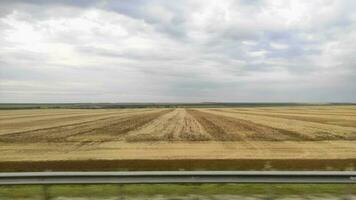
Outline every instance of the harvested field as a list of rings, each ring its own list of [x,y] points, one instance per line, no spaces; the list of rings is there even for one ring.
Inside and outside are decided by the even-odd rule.
[[[344,159],[342,167],[338,165],[337,169],[354,167],[356,158],[356,147],[354,143],[356,139],[356,106],[293,106],[288,107],[255,107],[233,108],[178,108],[174,109],[158,108],[132,109],[44,109],[22,110],[8,110],[0,111],[0,153],[0,170],[5,170],[6,162],[54,162],[96,160],[130,160],[134,159],[143,160],[189,160],[200,163],[196,160],[281,160],[299,160],[298,163],[313,159],[316,163],[323,160],[323,169],[328,164],[327,159],[335,167],[336,160]],[[244,167],[235,165],[234,169],[244,169]],[[247,162],[236,162],[245,166]],[[346,160],[352,160],[348,164]]]
[[[183,140],[188,141],[200,141],[211,140],[212,138],[198,121],[190,114],[184,109],[177,109],[173,111],[162,116],[140,128],[135,130],[128,134],[126,141],[136,142],[141,141],[179,141]]]

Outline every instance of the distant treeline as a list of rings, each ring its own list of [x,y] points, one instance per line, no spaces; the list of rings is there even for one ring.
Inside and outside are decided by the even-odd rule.
[[[202,107],[200,108],[209,107],[262,107],[285,106],[315,106],[346,105],[356,105],[356,103],[223,103],[208,102],[204,103],[0,103],[0,109],[4,110],[11,109],[46,109],[50,108],[63,109],[99,109],[122,108],[163,108],[194,107]]]

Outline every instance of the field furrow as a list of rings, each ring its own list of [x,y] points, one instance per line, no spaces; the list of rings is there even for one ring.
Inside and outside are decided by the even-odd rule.
[[[44,117],[49,116],[55,116],[66,115],[75,114],[94,113],[94,112],[98,113],[98,111],[92,110],[88,110],[84,111],[76,109],[77,110],[69,109],[65,109],[57,110],[49,109],[51,110],[41,112],[41,113],[36,112],[32,113],[24,114],[26,113],[20,113],[22,114],[8,112],[8,114],[4,114],[0,115],[0,120],[2,121],[6,120],[29,119],[33,118],[32,119]],[[100,112],[109,112],[105,110]]]
[[[73,134],[66,138],[67,141],[97,141],[101,142],[110,141],[115,141],[122,140],[128,135],[130,131],[135,131],[146,124],[163,115],[171,111],[164,109],[166,110],[161,110],[157,112],[151,112],[145,113],[143,112],[135,114],[131,116],[126,116],[115,120],[111,119],[108,123],[107,121],[101,124],[96,124],[94,128],[88,131],[84,132],[80,132]]]
[[[189,112],[201,123],[216,140],[227,141],[272,141],[295,140],[306,140],[311,139],[303,135],[295,132],[282,129],[274,128],[264,125],[254,123],[250,121],[209,113],[201,110],[190,110]]]
[[[258,111],[266,113],[270,113],[291,114],[313,115],[324,116],[329,117],[327,116],[334,117],[348,117],[355,118],[356,116],[356,110],[350,108],[340,109],[342,108],[328,109],[318,109],[306,107],[296,108],[288,108],[290,107],[284,108],[285,107],[279,108],[236,108],[230,110],[245,111],[251,111],[253,112]]]
[[[253,115],[249,114],[239,113],[226,109],[204,109],[204,112],[215,114],[222,116],[230,117],[238,119],[246,120],[254,123],[271,127],[278,129],[283,130],[299,133],[301,135],[306,139],[311,140],[356,140],[356,128],[352,127],[345,127],[334,125],[303,121],[292,119],[287,119],[265,116]]]
[[[89,113],[83,112],[80,114],[76,114],[72,115],[70,112],[68,115],[61,116],[57,116],[55,113],[54,116],[46,116],[38,118],[36,117],[33,118],[31,117],[25,119],[17,120],[1,120],[0,123],[1,128],[0,131],[0,135],[12,133],[18,133],[27,131],[31,131],[50,128],[55,127],[68,126],[72,124],[82,123],[87,122],[92,122],[97,120],[106,119],[127,113],[142,112],[146,110],[132,109],[128,110],[105,111],[105,112],[100,111]]]
[[[313,122],[325,124],[335,125],[349,127],[356,127],[356,117],[334,116],[319,116],[314,114],[310,115],[302,114],[276,113],[272,111],[273,112],[250,111],[246,111],[230,110],[230,112],[234,112],[244,114],[273,117],[277,118],[288,119],[303,121],[309,122]]]
[[[143,110],[139,112],[119,112],[115,115],[109,115],[104,118],[96,118],[92,120],[74,123],[58,126],[49,127],[31,130],[5,134],[0,136],[0,141],[7,142],[28,142],[32,141],[37,142],[84,142],[93,140],[96,141],[102,141],[111,138],[116,137],[115,140],[119,138],[121,134],[144,124],[167,111],[158,109],[156,110]]]
[[[185,109],[177,109],[173,111],[164,115],[139,129],[129,133],[126,139],[126,141],[132,142],[145,141],[203,141],[211,139],[209,135],[205,130],[191,115],[187,113]]]

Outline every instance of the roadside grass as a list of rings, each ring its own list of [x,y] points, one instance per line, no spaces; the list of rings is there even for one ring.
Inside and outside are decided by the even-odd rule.
[[[162,159],[156,160],[145,159],[125,160],[65,160],[43,161],[4,161],[0,162],[0,171],[3,172],[48,171],[162,171],[195,170],[238,170],[245,171],[258,170],[305,171],[303,170],[312,171],[316,170],[329,171],[353,171],[356,167],[356,158],[346,159],[255,159],[188,159],[166,160]]]
[[[12,199],[31,198],[35,198],[39,199],[39,197],[41,197],[43,193],[43,190],[41,186],[33,185],[29,186],[0,186],[0,199],[7,199],[5,198]]]
[[[57,185],[47,186],[47,196],[51,198],[60,197],[101,197],[134,196],[142,196],[146,197],[158,195],[169,196],[204,195],[202,196],[223,195],[256,196],[272,195],[276,197],[295,196],[343,196],[347,194],[356,195],[356,185],[336,184],[266,184],[156,184],[152,185],[148,184],[135,184],[121,185],[106,184],[102,185]],[[0,186],[0,199],[14,199],[29,198],[38,199],[46,194],[43,186],[36,185],[34,186]]]

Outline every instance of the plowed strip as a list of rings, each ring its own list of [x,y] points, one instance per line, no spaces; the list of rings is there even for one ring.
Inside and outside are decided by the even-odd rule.
[[[206,112],[223,116],[246,120],[262,125],[272,127],[278,129],[299,133],[300,135],[304,135],[305,138],[309,138],[312,140],[356,140],[356,132],[355,128],[351,127],[344,127],[333,125],[310,122],[288,119],[284,119],[265,116],[250,115],[222,109],[211,110],[205,109],[204,112]]]
[[[67,141],[98,141],[102,142],[107,141],[121,140],[128,135],[129,131],[134,131],[155,119],[171,111],[172,110],[164,110],[159,112],[149,113],[142,113],[138,115],[129,116],[116,120],[112,123],[107,123],[102,126],[93,129],[87,132],[81,132],[71,136],[71,137],[67,138]]]
[[[67,126],[73,124],[84,122],[88,122],[117,116],[126,113],[143,112],[149,110],[140,110],[119,110],[102,112],[100,111],[92,113],[88,113],[84,112],[81,114],[77,114],[73,115],[69,114],[66,116],[49,116],[41,117],[40,119],[36,118],[31,122],[31,117],[27,118],[26,121],[19,120],[15,120],[8,122],[5,120],[0,122],[1,127],[0,134],[18,133],[23,132],[49,128],[63,126]]]
[[[234,112],[238,113],[254,115],[263,116],[273,117],[277,118],[288,119],[303,121],[310,122],[315,122],[325,124],[336,125],[348,127],[356,127],[356,117],[354,121],[347,118],[349,117],[341,117],[343,116],[335,117],[323,117],[313,116],[301,114],[289,114],[283,113],[265,112],[242,111],[236,111],[232,110],[229,112]],[[216,110],[218,109],[214,109],[212,110]]]
[[[281,108],[244,108],[246,109],[239,108],[235,108],[230,110],[245,111],[257,111],[269,113],[271,112],[275,113],[288,114],[296,114],[311,115],[330,116],[342,116],[347,117],[345,116],[352,117],[356,117],[356,112],[354,111],[344,110],[344,111],[337,109],[339,110],[320,110],[305,108],[301,109]]]
[[[196,110],[189,110],[189,113],[193,115],[216,140],[225,141],[236,141],[241,140],[248,141],[270,141],[293,140],[300,140],[311,139],[305,137],[305,136],[295,132],[279,129],[274,128],[254,123],[250,121],[228,117],[221,116]]]
[[[22,119],[31,118],[33,119],[36,118],[48,116],[56,116],[63,115],[76,114],[93,113],[97,113],[101,111],[93,110],[84,110],[86,111],[80,110],[67,110],[63,109],[65,110],[46,110],[39,113],[33,112],[35,113],[27,113],[29,114],[23,113],[11,113],[7,115],[6,114],[0,115],[0,119],[1,121],[6,120]],[[103,110],[102,112],[108,112],[107,110]]]
[[[204,113],[194,110],[188,110],[188,113],[192,115],[207,131],[214,139],[214,140],[221,141],[237,140],[241,140],[241,136],[237,135],[234,136],[226,132],[223,128],[216,124],[217,123],[216,119],[211,119],[212,115],[207,115]]]
[[[66,125],[41,129],[36,130],[10,134],[0,136],[0,141],[7,142],[29,142],[33,141],[40,142],[68,142],[72,141],[75,142],[79,141],[83,142],[92,141],[103,141],[108,139],[108,138],[116,140],[122,134],[140,126],[167,112],[167,110],[156,110],[154,111],[140,112],[126,113],[121,115],[111,116],[105,118],[73,124]]]

